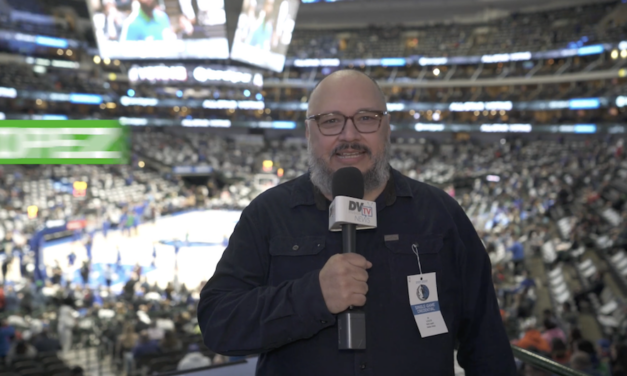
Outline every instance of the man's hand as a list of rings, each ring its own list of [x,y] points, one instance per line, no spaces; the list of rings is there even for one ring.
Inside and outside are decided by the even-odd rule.
[[[336,314],[345,310],[350,306],[362,306],[366,303],[366,299],[368,274],[366,270],[372,267],[372,263],[368,261],[361,255],[353,253],[337,254],[331,257],[319,273],[319,279],[322,292],[327,307],[331,313]]]

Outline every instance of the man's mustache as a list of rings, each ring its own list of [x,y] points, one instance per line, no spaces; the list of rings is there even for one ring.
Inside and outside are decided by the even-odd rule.
[[[334,148],[330,156],[331,157],[336,154],[344,150],[351,149],[355,151],[364,152],[369,156],[371,157],[372,155],[371,149],[364,145],[356,143],[344,143],[346,144],[341,144]]]

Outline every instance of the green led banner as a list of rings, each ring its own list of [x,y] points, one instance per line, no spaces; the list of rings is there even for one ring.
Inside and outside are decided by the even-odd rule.
[[[128,128],[120,125],[119,121],[114,120],[5,120],[0,122],[0,164],[127,164],[129,160],[129,138]]]

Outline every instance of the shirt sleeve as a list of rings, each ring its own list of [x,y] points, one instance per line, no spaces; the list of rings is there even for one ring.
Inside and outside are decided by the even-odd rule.
[[[513,355],[500,314],[492,279],[489,257],[478,236],[472,224],[459,205],[455,203],[456,207],[453,213],[459,236],[459,256],[463,287],[462,319],[458,336],[459,343],[458,362],[465,371],[467,376],[516,375],[516,368]]]
[[[215,274],[204,287],[200,295],[198,310],[198,319],[204,341],[208,348],[218,353],[231,356],[257,354],[275,349],[297,340],[311,337],[323,329],[335,323],[335,316],[329,312],[323,298],[319,281],[319,270],[315,270],[296,280],[286,281],[276,286],[268,286],[266,282],[270,260],[266,225],[269,221],[264,221],[254,208],[254,203],[245,209],[230,239],[229,244],[216,268]]]
[[[133,41],[140,40],[138,29],[137,25],[134,21],[136,17],[134,18],[130,18],[126,20],[123,26],[121,33],[120,40],[121,42],[126,41]],[[122,215],[120,218],[120,222],[126,221],[126,215]]]

